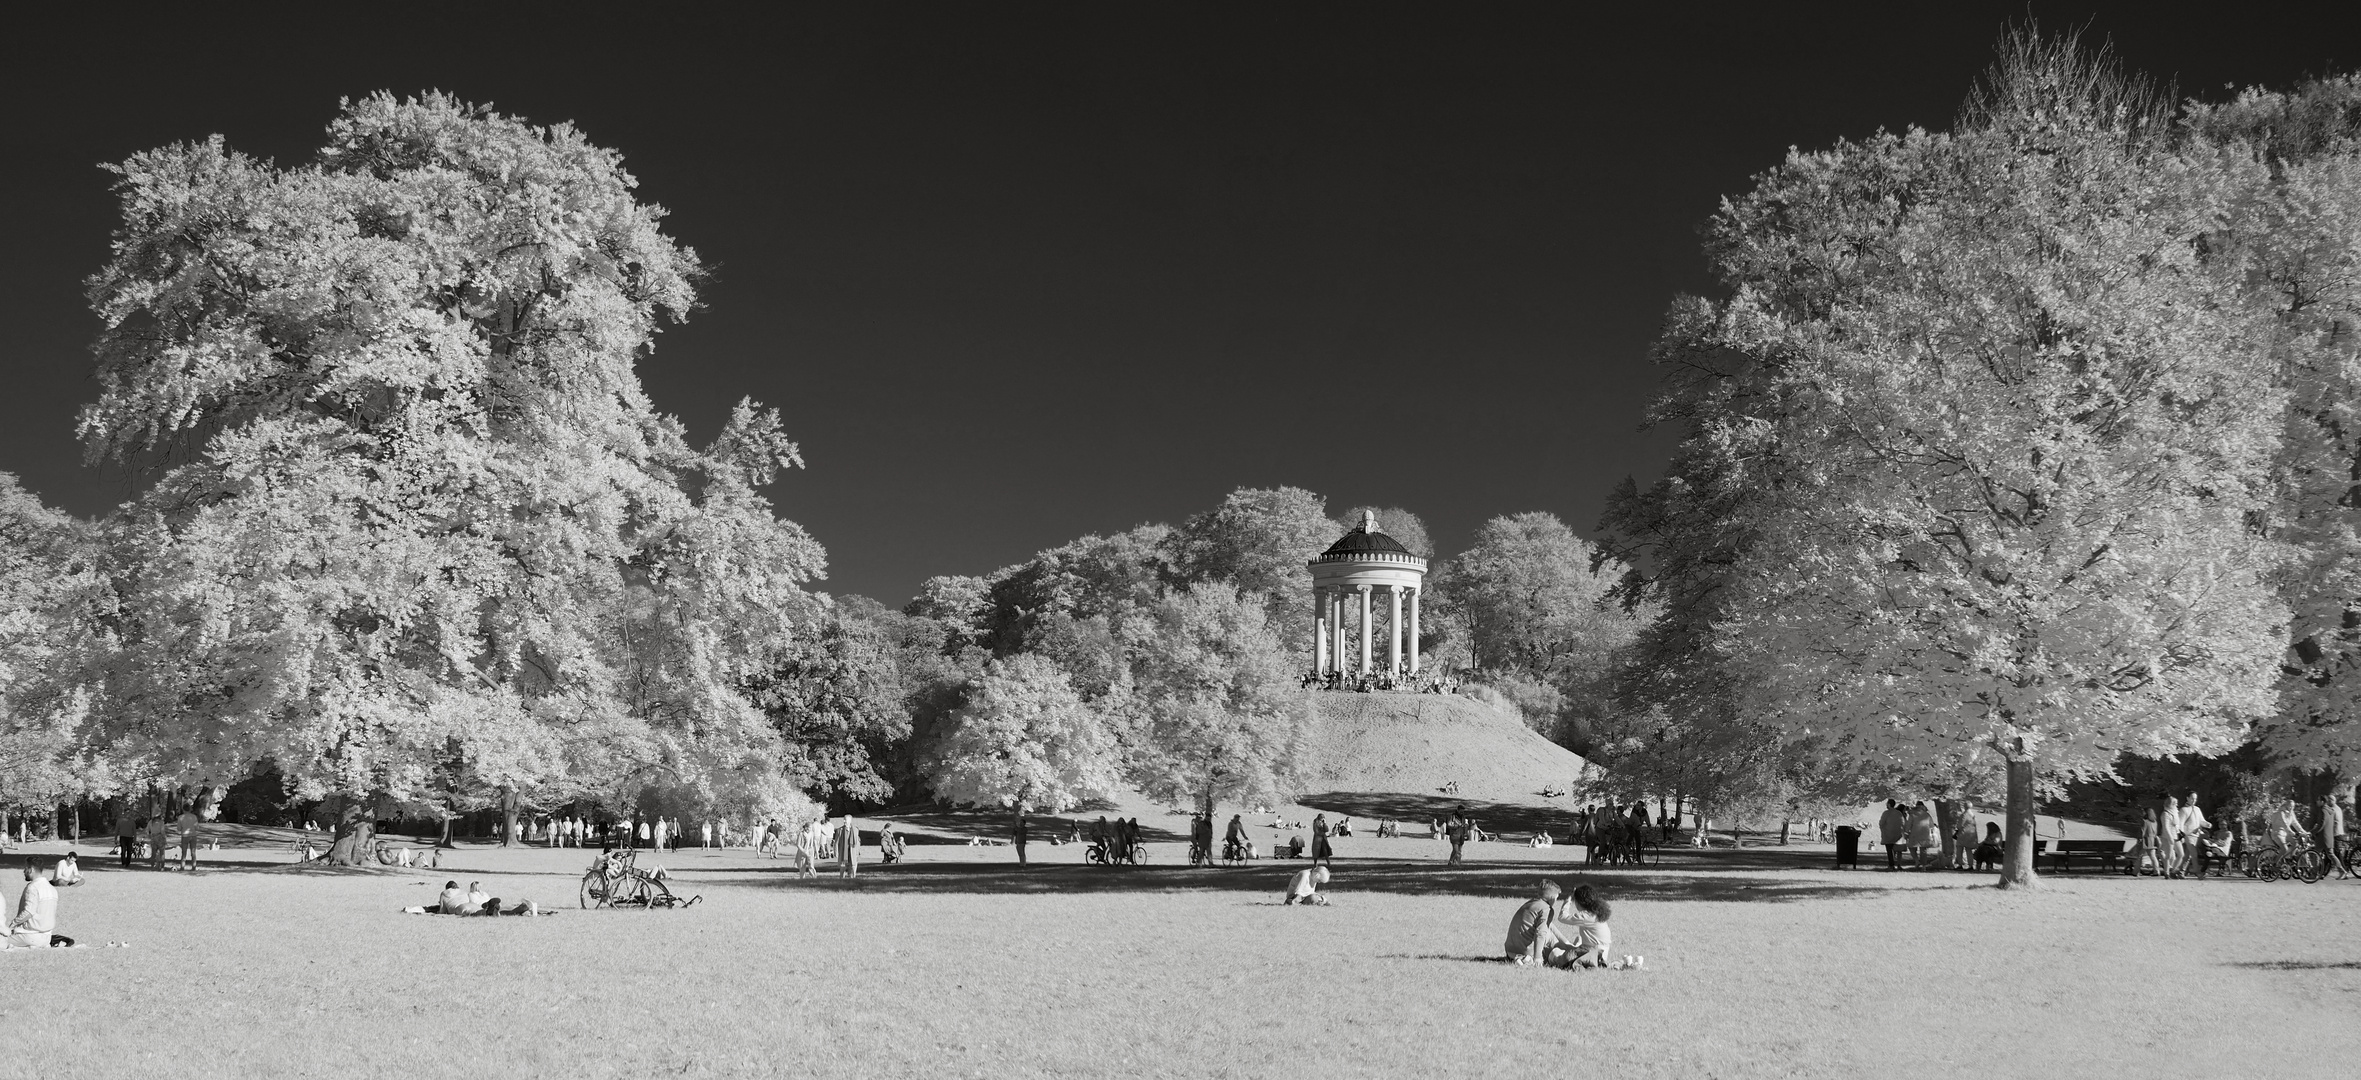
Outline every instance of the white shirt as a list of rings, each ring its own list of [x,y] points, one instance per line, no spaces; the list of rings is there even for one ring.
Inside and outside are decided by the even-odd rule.
[[[13,931],[45,934],[54,932],[56,924],[57,891],[49,881],[36,877],[26,885],[20,897],[17,915],[10,925]]]
[[[1287,889],[1286,898],[1300,900],[1313,896],[1316,892],[1313,869],[1306,869],[1294,875]]]

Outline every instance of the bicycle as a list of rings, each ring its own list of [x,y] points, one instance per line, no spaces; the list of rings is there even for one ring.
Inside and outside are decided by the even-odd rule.
[[[2247,874],[2265,881],[2275,880],[2281,877],[2300,880],[2308,884],[2319,881],[2324,872],[2324,860],[2317,849],[2305,845],[2289,853],[2273,846],[2253,853]]]
[[[638,905],[650,910],[692,906],[701,900],[701,895],[683,898],[672,892],[663,877],[636,868],[636,853],[627,851],[603,856],[586,871],[579,888],[578,903],[582,909]]]

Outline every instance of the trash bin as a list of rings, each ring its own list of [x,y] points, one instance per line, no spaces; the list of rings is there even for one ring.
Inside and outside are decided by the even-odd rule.
[[[1838,826],[1835,831],[1836,857],[1838,868],[1857,868],[1859,847],[1860,830],[1853,826]]]

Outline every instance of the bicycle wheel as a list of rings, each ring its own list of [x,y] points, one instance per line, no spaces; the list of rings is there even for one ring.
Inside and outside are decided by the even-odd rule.
[[[2260,854],[2257,858],[2255,874],[2260,880],[2267,881],[2275,880],[2283,870],[2283,856],[2274,850]]]
[[[602,907],[605,903],[605,880],[603,874],[595,870],[585,874],[581,881],[579,893],[579,906],[584,909],[592,907],[595,898]]]
[[[2290,875],[2296,877],[2307,884],[2318,882],[2324,874],[2324,861],[2317,850],[2308,850],[2299,853],[2291,860]]]

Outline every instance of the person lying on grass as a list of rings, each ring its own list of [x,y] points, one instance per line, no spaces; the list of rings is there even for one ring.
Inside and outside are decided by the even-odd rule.
[[[448,915],[467,917],[507,915],[511,916],[549,914],[541,910],[531,901],[527,900],[505,907],[499,898],[486,895],[479,891],[473,894],[477,899],[471,901],[469,893],[461,891],[455,881],[448,881],[434,905],[404,907],[402,911],[409,914]]]
[[[1330,870],[1324,866],[1316,866],[1294,874],[1283,898],[1283,905],[1292,906],[1296,904],[1326,906],[1330,903],[1326,896],[1318,892],[1318,888],[1330,880]]]

